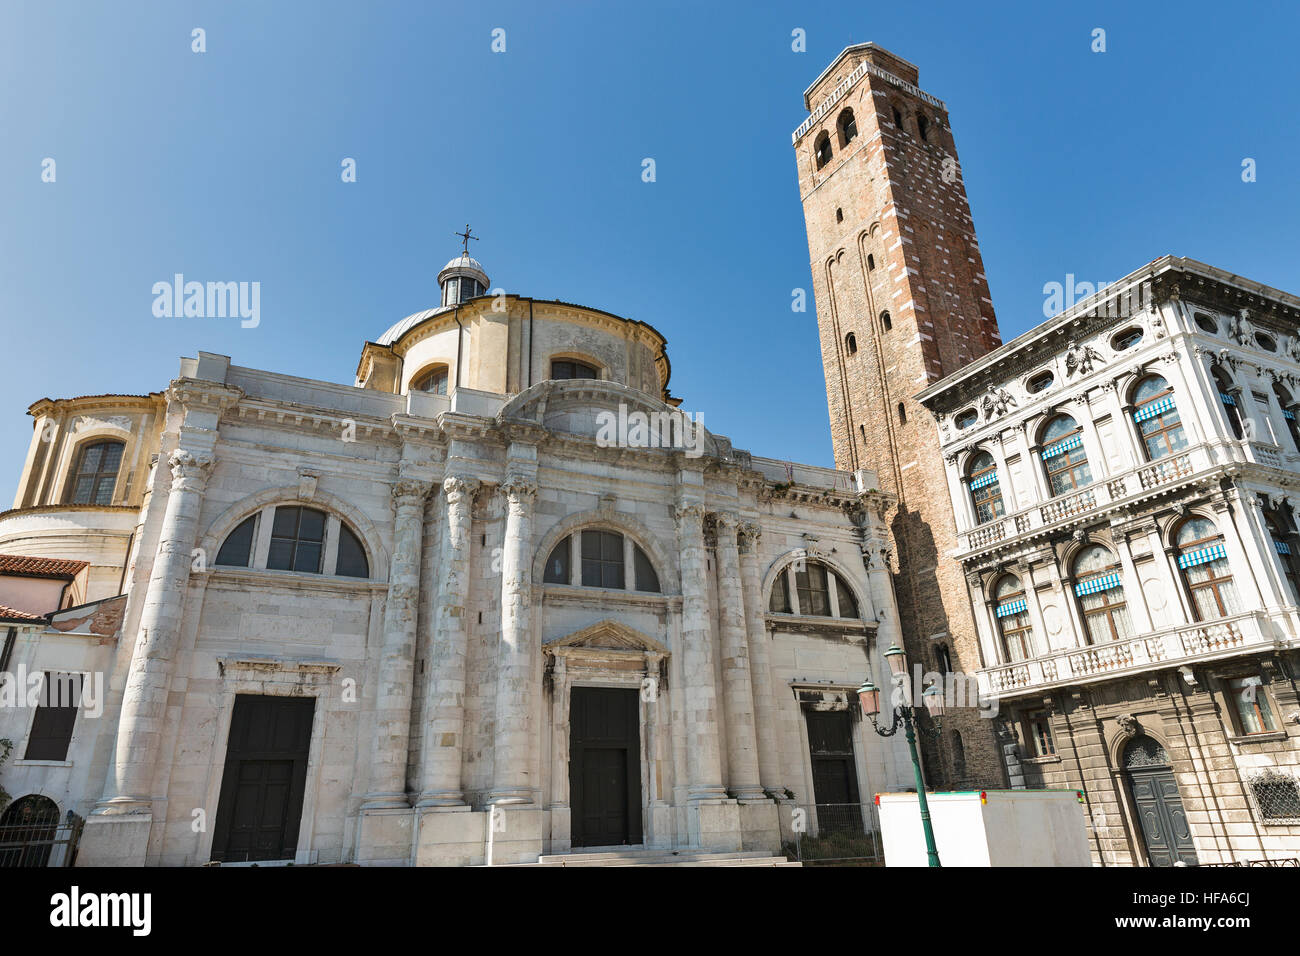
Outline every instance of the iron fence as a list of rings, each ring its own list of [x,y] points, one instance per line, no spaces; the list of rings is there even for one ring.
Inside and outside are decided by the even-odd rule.
[[[1218,868],[1223,867],[1300,867],[1300,858],[1290,857],[1292,858],[1277,858],[1250,860],[1241,860],[1228,862],[1205,864],[1201,864],[1202,867]]]
[[[826,804],[798,805],[792,808],[791,828],[793,832],[784,842],[783,851],[789,859],[796,859],[805,865],[883,865],[883,854],[877,810],[873,803]]]
[[[66,819],[36,817],[22,822],[0,825],[0,868],[71,867],[75,861],[77,847],[84,822],[82,818],[69,811]]]

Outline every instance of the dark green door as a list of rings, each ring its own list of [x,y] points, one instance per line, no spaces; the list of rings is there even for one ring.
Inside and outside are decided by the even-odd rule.
[[[1130,791],[1138,818],[1149,864],[1154,867],[1171,866],[1178,862],[1194,866],[1198,863],[1187,818],[1167,754],[1161,746],[1150,737],[1140,736],[1129,744],[1124,756],[1125,770]]]
[[[302,808],[315,699],[238,695],[235,702],[213,841],[211,859],[226,862],[290,860],[295,856]]]
[[[641,843],[639,716],[639,699],[637,690],[573,687],[570,701],[570,750],[571,838],[573,846],[609,846]]]

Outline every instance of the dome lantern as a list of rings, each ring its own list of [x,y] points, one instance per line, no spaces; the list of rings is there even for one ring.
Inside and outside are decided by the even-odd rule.
[[[464,247],[462,254],[448,262],[438,274],[437,280],[441,290],[441,305],[445,307],[457,305],[475,297],[487,294],[489,279],[481,263],[468,254],[468,242],[479,238],[472,235],[468,223],[464,232],[454,234],[462,238]]]

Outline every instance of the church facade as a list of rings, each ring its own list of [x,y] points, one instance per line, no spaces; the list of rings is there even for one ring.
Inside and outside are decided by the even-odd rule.
[[[0,552],[87,561],[80,603],[48,615],[7,618],[6,670],[73,681],[80,697],[0,710],[0,736],[15,743],[3,780],[12,796],[85,819],[77,865],[274,862],[427,865],[535,862],[540,855],[611,846],[777,855],[800,814],[815,834],[820,813],[849,806],[869,829],[872,793],[909,787],[912,764],[898,738],[881,739],[859,718],[854,691],[865,677],[884,683],[883,649],[901,639],[885,516],[894,501],[869,470],[838,471],[753,456],[707,428],[669,393],[666,342],[652,326],[586,307],[488,293],[488,274],[466,254],[440,273],[441,304],[406,318],[364,346],[354,382],[340,385],[238,366],[202,351],[154,394],[43,400],[32,406],[34,433],[14,508],[0,515]],[[97,713],[86,706],[97,675],[103,679]]]

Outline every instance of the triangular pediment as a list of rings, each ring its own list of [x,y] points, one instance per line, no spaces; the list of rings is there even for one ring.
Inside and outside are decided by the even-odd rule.
[[[614,619],[606,619],[562,637],[546,643],[545,649],[552,652],[560,648],[626,651],[641,653],[647,652],[668,656],[668,648],[658,640]]]

